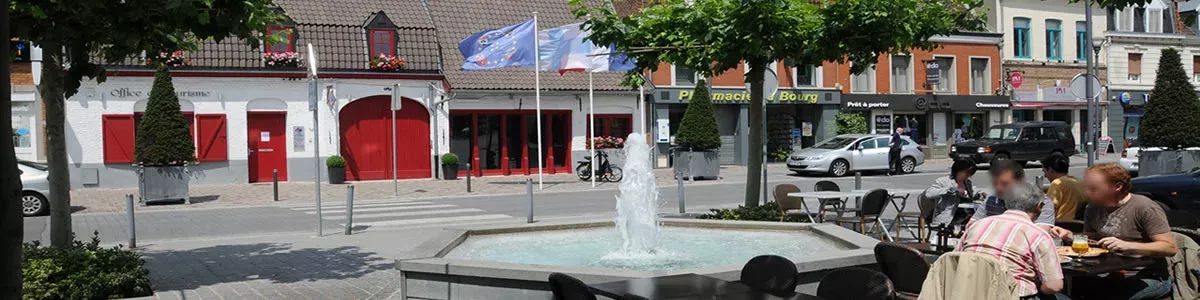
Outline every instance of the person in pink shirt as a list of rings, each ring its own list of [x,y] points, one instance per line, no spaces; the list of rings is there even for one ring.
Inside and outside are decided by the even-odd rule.
[[[1063,287],[1063,274],[1056,250],[1056,239],[1033,222],[1041,212],[1044,204],[1044,195],[1040,189],[1026,182],[1022,181],[1017,183],[1002,195],[1007,210],[1001,214],[987,217],[973,222],[968,225],[956,250],[960,251],[991,255],[1011,266],[1012,273],[1017,283],[1017,294],[1024,299],[1068,299],[1065,295],[1059,294]]]

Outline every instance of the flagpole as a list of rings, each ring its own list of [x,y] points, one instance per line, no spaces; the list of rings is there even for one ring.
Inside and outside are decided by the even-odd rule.
[[[595,173],[598,161],[596,158],[595,132],[596,134],[595,121],[594,97],[593,72],[588,71],[589,87],[589,140],[591,144],[591,153],[592,161],[590,169],[591,174],[590,178],[591,178],[592,187],[596,187],[596,175]]]
[[[542,132],[540,90],[540,54],[538,22],[538,12],[534,11],[533,14],[534,50],[535,70],[535,95],[536,109],[537,135],[538,163],[538,180],[539,190],[544,189],[543,184],[544,160],[543,155]]]

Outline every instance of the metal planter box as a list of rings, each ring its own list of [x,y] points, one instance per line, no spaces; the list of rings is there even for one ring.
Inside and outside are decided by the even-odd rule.
[[[1143,149],[1138,153],[1139,176],[1146,176],[1164,174],[1175,174],[1187,172],[1200,164],[1200,150],[1169,150]]]
[[[142,166],[139,172],[139,189],[141,192],[141,203],[145,204],[154,202],[165,201],[181,201],[185,203],[190,203],[189,188],[189,169],[185,166]]]
[[[700,179],[719,179],[720,166],[717,151],[675,151],[673,155],[674,169],[677,174],[682,174],[685,178]]]

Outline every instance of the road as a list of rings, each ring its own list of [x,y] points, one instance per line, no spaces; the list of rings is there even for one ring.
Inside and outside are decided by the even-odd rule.
[[[139,211],[136,216],[138,243],[144,244],[148,242],[224,238],[307,232],[316,233],[318,219],[314,205],[285,204],[260,206]],[[415,201],[362,201],[355,204],[353,230],[360,231],[375,228],[432,228],[449,225],[504,222],[523,222],[527,216],[528,195],[458,196]],[[535,193],[534,219],[611,215],[615,209],[615,189],[589,191]],[[724,180],[711,183],[699,182],[686,184],[684,194],[688,213],[704,213],[710,208],[733,207],[742,203],[744,192],[744,174],[732,174]],[[93,232],[99,232],[100,239],[107,243],[127,243],[128,222],[124,213],[86,213],[73,215],[73,224],[80,239],[89,238]],[[862,188],[925,188],[939,176],[948,176],[949,161],[933,161],[918,168],[917,173],[895,176],[871,174],[862,177]],[[845,189],[854,187],[854,177],[835,178],[791,175],[781,164],[769,167],[769,182],[772,186],[781,183],[794,184],[806,190],[820,180],[832,180]],[[324,234],[342,233],[346,213],[343,199],[326,199],[322,213]],[[48,217],[25,218],[25,240],[48,240]],[[660,186],[661,213],[674,213],[678,211],[677,186]],[[990,186],[986,170],[981,170],[974,178],[977,186]],[[1071,174],[1080,176],[1085,166],[1084,159],[1075,157]],[[1039,165],[1033,164],[1026,169],[1029,180],[1042,175]],[[911,200],[906,211],[917,211],[916,205]],[[896,210],[888,208],[885,215],[894,215]]]

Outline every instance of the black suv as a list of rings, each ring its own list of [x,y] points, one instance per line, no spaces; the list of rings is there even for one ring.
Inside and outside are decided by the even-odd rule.
[[[1069,156],[1078,153],[1074,137],[1066,123],[1057,121],[1044,121],[1040,122],[1023,122],[997,125],[993,126],[979,139],[954,144],[950,154],[951,158],[968,160],[978,163],[989,163],[997,159],[1011,159],[1021,164],[1042,159],[1052,154],[1057,153]]]

